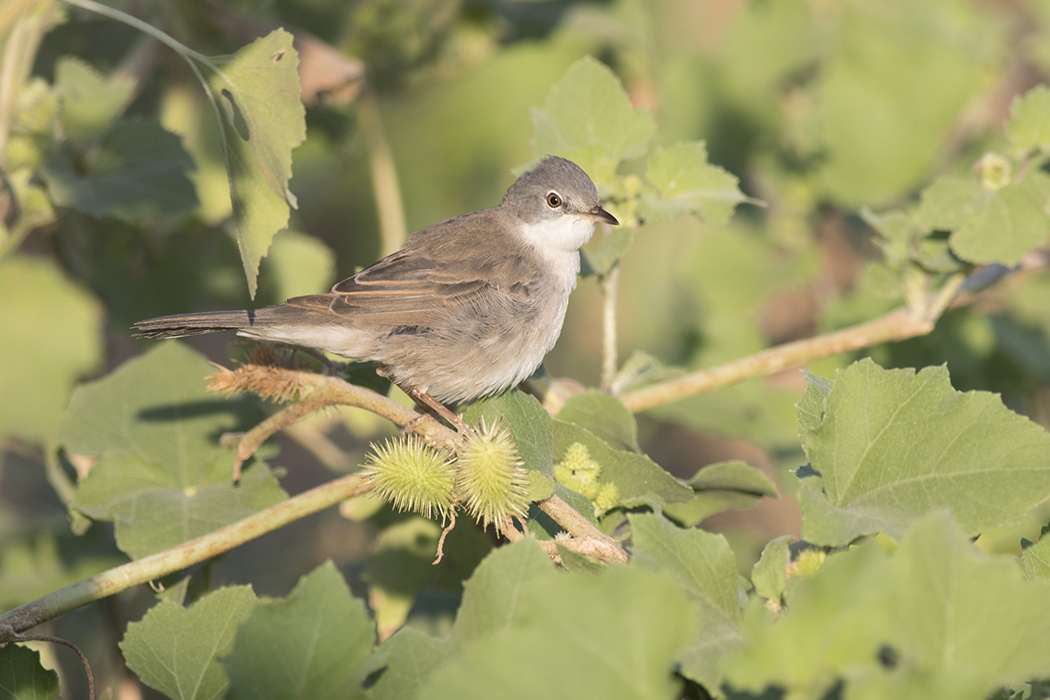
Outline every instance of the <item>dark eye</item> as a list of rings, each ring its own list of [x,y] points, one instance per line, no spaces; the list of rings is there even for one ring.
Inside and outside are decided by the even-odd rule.
[[[561,197],[555,192],[551,192],[547,194],[546,200],[547,204],[552,208],[556,208],[562,205],[562,201]]]

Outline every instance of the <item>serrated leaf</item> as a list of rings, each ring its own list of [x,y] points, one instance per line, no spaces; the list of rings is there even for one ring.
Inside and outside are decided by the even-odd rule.
[[[710,688],[718,688],[721,678],[721,666],[724,659],[740,643],[742,619],[740,607],[741,593],[734,554],[723,536],[695,529],[681,529],[662,517],[653,514],[633,515],[629,516],[634,547],[631,565],[669,573],[698,610],[698,627],[690,643],[679,655],[682,674]]]
[[[576,163],[600,186],[612,180],[620,161],[641,155],[655,133],[655,123],[650,112],[633,109],[619,79],[608,67],[588,55],[574,63],[563,78],[551,88],[542,109],[532,109],[532,121],[535,131],[531,146],[537,156],[560,155]]]
[[[134,87],[132,81],[108,81],[93,68],[78,58],[64,55],[55,64],[55,87],[61,96],[60,117],[64,134],[69,138],[79,140],[89,139],[100,135],[109,127],[124,108],[131,97]]]
[[[693,490],[675,478],[645,455],[615,448],[585,428],[554,418],[554,453],[562,458],[571,445],[578,442],[586,446],[592,460],[600,465],[601,470],[600,483],[614,482],[619,492],[619,503],[627,507],[646,506],[658,511],[667,503],[689,501],[693,496]]]
[[[608,274],[630,248],[634,239],[634,229],[626,226],[609,229],[602,237],[598,249],[594,251],[581,251],[581,266],[580,275],[585,276],[596,275],[600,276]]]
[[[223,115],[219,125],[224,135],[223,146],[234,216],[237,223],[237,239],[250,293],[254,297],[260,260],[265,256],[275,234],[287,225],[294,198],[287,187],[291,174],[291,151],[305,140],[305,111],[301,101],[298,77],[298,57],[292,46],[292,35],[280,28],[229,56],[210,59],[206,78]]]
[[[106,133],[85,169],[75,163],[80,157],[71,148],[59,149],[40,170],[54,202],[96,217],[111,216],[130,222],[147,222],[196,208],[198,204],[196,192],[188,173],[195,169],[195,164],[177,135],[167,131],[156,121],[134,118],[119,121]]]
[[[738,460],[733,460],[703,466],[687,483],[693,490],[695,495],[692,500],[682,503],[671,503],[664,507],[665,515],[686,526],[694,526],[710,515],[726,510],[748,508],[763,497],[777,497],[777,487],[762,470]]]
[[[784,594],[787,577],[787,566],[791,560],[789,542],[795,538],[789,534],[771,540],[764,548],[758,562],[754,565],[751,576],[751,580],[758,595],[779,604]]]
[[[232,700],[239,698],[365,698],[362,682],[366,665],[371,655],[375,632],[362,603],[351,595],[346,582],[330,560],[303,577],[287,598],[256,606],[250,616],[238,629],[231,653],[221,660],[232,684],[228,696]]]
[[[102,355],[102,310],[100,304],[83,289],[69,281],[53,263],[41,257],[10,255],[0,260],[0,328],[5,329],[0,335],[0,395],[19,399],[0,401],[0,436],[17,436],[24,440],[42,442],[54,434],[75,382],[98,365]]]
[[[504,628],[467,647],[438,671],[420,697],[430,700],[521,699],[545,698],[550,700],[611,697],[626,700],[674,697],[677,683],[671,674],[675,657],[691,637],[695,612],[686,597],[667,576],[633,567],[612,567],[593,574],[567,574],[545,577],[522,590],[513,615]]]
[[[641,213],[647,221],[653,222],[689,213],[708,223],[727,224],[731,218],[736,205],[746,200],[738,185],[738,178],[722,168],[707,163],[706,143],[702,142],[682,142],[670,148],[660,150],[648,161],[647,178],[656,189],[659,198],[643,200]]]
[[[813,468],[823,476],[823,494],[811,479],[803,479],[799,495],[803,508],[803,538],[816,544],[843,545],[860,535],[880,530],[899,537],[910,522],[933,510],[949,507],[966,534],[974,535],[1015,520],[1050,495],[1050,435],[1041,427],[1005,408],[998,396],[984,392],[960,393],[951,388],[946,367],[927,368],[916,373],[910,370],[885,370],[866,359],[836,373],[820,423],[802,429],[803,446]]]
[[[232,484],[233,453],[217,445],[220,434],[245,428],[259,415],[249,399],[222,400],[206,392],[204,378],[215,369],[200,356],[179,343],[161,343],[143,356],[130,360],[105,378],[78,387],[62,420],[58,439],[68,452],[99,457],[88,476],[79,484],[73,506],[94,518],[115,521],[118,545],[133,558],[149,554],[214,530],[287,498],[271,473],[261,464],[248,468],[239,486]]]
[[[447,656],[447,643],[411,627],[406,627],[399,630],[378,648],[377,655],[386,669],[368,689],[368,697],[372,700],[415,700],[427,686],[432,675],[445,663]]]
[[[591,389],[583,393],[568,398],[558,413],[558,420],[575,424],[588,430],[617,449],[640,452],[637,436],[637,425],[634,416],[619,399],[597,390]]]
[[[1045,151],[1050,149],[1050,88],[1044,85],[1038,85],[1023,95],[1014,98],[1010,110],[1010,117],[1005,126],[1007,138],[1014,150],[1024,153],[1033,150]]]
[[[187,700],[221,699],[229,687],[229,679],[217,659],[232,650],[237,627],[248,617],[256,603],[256,597],[249,586],[235,586],[216,590],[202,597],[190,609],[164,600],[149,610],[142,620],[129,624],[120,647],[129,668],[135,672],[144,683],[172,698]]]
[[[983,188],[975,179],[951,177],[941,178],[923,192],[919,215],[921,221],[931,228],[951,231],[950,246],[956,255],[969,262],[1015,264],[1029,251],[1045,242],[1050,234],[1050,217],[1046,211],[1050,201],[1050,176],[1038,171],[1027,173],[1020,182],[1014,182],[994,191]]]
[[[1050,539],[1047,535],[1050,530],[1050,526],[1043,526],[1038,542],[1034,543],[1022,540],[1022,549],[1020,564],[1026,578],[1030,580],[1039,579],[1050,579]]]
[[[553,447],[551,433],[551,418],[536,398],[519,390],[515,389],[496,396],[479,400],[469,407],[463,415],[465,421],[471,424],[476,424],[483,419],[491,426],[502,420],[510,429],[519,449],[525,468],[538,471],[548,477],[553,476]]]
[[[61,697],[58,675],[55,671],[44,669],[40,662],[40,653],[17,644],[9,644],[0,648],[0,700],[56,700]]]

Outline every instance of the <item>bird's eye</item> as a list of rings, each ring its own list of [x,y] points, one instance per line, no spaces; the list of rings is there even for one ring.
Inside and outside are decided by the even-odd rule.
[[[549,207],[554,208],[561,206],[562,202],[561,198],[558,194],[554,192],[549,192],[546,198],[546,201]]]

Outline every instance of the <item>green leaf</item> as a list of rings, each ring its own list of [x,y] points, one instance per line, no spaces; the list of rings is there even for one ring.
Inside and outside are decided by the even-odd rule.
[[[250,293],[254,297],[260,260],[265,256],[275,234],[287,225],[291,206],[295,206],[295,199],[286,186],[291,176],[291,151],[305,140],[305,111],[301,101],[298,77],[298,57],[292,46],[292,34],[279,29],[241,49],[233,55],[211,59],[207,79],[222,114],[223,149],[237,229],[237,239]]]
[[[1047,535],[1050,530],[1050,526],[1043,526],[1038,542],[1032,543],[1026,540],[1022,540],[1022,550],[1020,563],[1025,576],[1028,580],[1041,579],[1050,579],[1050,539]]]
[[[55,64],[55,86],[61,96],[60,117],[65,136],[75,140],[84,140],[96,137],[105,132],[123,110],[132,96],[134,85],[132,81],[111,81],[104,78],[93,68],[78,58],[63,55]]]
[[[61,697],[58,675],[55,671],[44,669],[40,662],[40,653],[17,644],[9,644],[0,648],[0,700],[56,700]]]
[[[738,187],[738,178],[720,167],[708,164],[706,144],[702,141],[680,143],[666,149],[659,150],[648,162],[647,178],[656,189],[658,197],[643,200],[641,212],[646,221],[653,222],[689,213],[708,223],[727,224],[731,218],[736,205],[747,200]]]
[[[670,573],[678,585],[697,609],[699,625],[690,643],[680,654],[681,673],[711,689],[719,687],[722,664],[727,655],[740,643],[742,620],[740,607],[741,593],[735,557],[724,537],[696,529],[681,529],[657,514],[629,515],[634,548],[631,566]]]
[[[127,664],[144,683],[172,698],[202,700],[223,698],[231,683],[217,659],[232,650],[236,629],[250,614],[256,602],[256,597],[249,586],[234,586],[220,589],[201,597],[190,610],[169,601],[162,601],[147,612],[141,621],[130,623],[120,646]]]
[[[526,468],[538,471],[548,477],[552,476],[553,454],[550,417],[536,398],[519,390],[515,389],[496,396],[477,401],[466,410],[463,417],[469,424],[476,424],[483,418],[489,426],[502,420],[508,425],[514,438],[517,443]]]
[[[73,395],[59,431],[59,442],[71,453],[99,457],[86,479],[79,484],[73,506],[93,518],[115,521],[118,546],[133,557],[144,556],[212,531],[286,498],[272,474],[261,463],[246,470],[239,486],[232,483],[233,453],[218,446],[218,435],[243,429],[259,416],[250,399],[223,400],[205,392],[204,377],[215,369],[199,355],[179,343],[162,343],[141,357],[130,360],[103,379],[80,386]]]
[[[402,627],[378,648],[376,656],[385,668],[373,685],[368,688],[368,697],[372,700],[415,700],[428,685],[430,679],[447,660],[447,643],[411,627]]]
[[[634,416],[623,404],[620,400],[601,391],[590,389],[583,393],[568,398],[559,412],[557,418],[562,421],[583,427],[615,448],[635,452],[640,452],[637,435],[637,425]]]
[[[600,483],[613,482],[619,491],[619,503],[627,507],[646,506],[658,511],[667,503],[682,502],[692,499],[693,491],[646,456],[614,447],[587,429],[558,419],[554,419],[554,453],[562,458],[571,445],[578,442],[587,447],[592,460],[598,463],[601,469]]]
[[[777,487],[762,470],[737,460],[705,465],[687,483],[694,491],[695,495],[692,500],[682,503],[672,503],[664,506],[664,514],[683,525],[694,526],[709,515],[731,509],[741,509],[750,507],[762,497],[777,497]]]
[[[351,595],[346,582],[330,560],[302,578],[287,598],[257,605],[250,616],[238,630],[231,653],[221,660],[232,683],[228,698],[364,698],[362,683],[366,665],[371,655],[375,632],[362,603]]]
[[[751,577],[756,593],[766,599],[774,602],[779,605],[783,597],[787,579],[787,566],[791,560],[789,542],[795,538],[789,534],[772,540],[764,547],[759,561],[754,565]]]
[[[546,576],[522,590],[505,628],[465,648],[438,671],[420,697],[430,700],[467,700],[497,698],[504,700],[611,698],[626,700],[676,697],[678,684],[671,674],[676,656],[691,637],[695,613],[687,598],[667,576],[633,567],[611,567],[598,573]]]
[[[268,255],[261,263],[264,279],[271,281],[275,299],[284,300],[294,296],[326,292],[335,280],[335,257],[332,251],[318,238],[293,231],[285,230],[275,236]]]
[[[538,156],[554,154],[570,159],[582,168],[599,186],[612,180],[621,161],[642,155],[656,128],[651,112],[633,109],[619,79],[608,67],[588,55],[574,63],[563,78],[551,88],[542,109],[532,109],[532,120],[535,131],[531,144],[533,152]]]
[[[0,328],[4,329],[0,336],[0,384],[3,395],[19,399],[0,401],[0,436],[17,436],[24,440],[42,442],[55,433],[75,382],[96,367],[102,356],[102,310],[97,301],[84,290],[67,279],[52,262],[40,257],[10,255],[0,260]]]
[[[70,148],[61,149],[48,160],[41,172],[55,203],[73,208],[95,217],[112,216],[130,222],[151,222],[159,218],[191,210],[198,206],[197,194],[188,173],[196,167],[178,136],[165,130],[157,121],[134,118],[118,121],[102,138],[96,151],[85,166],[78,166],[81,157]]]
[[[1015,264],[1029,251],[1045,243],[1050,220],[1045,209],[1050,199],[1050,177],[1040,171],[1028,172],[1023,179],[995,190],[984,189],[976,180],[951,177],[941,178],[923,192],[919,218],[930,228],[953,231],[949,240],[953,253],[969,262]]]
[[[1010,110],[1010,117],[1005,126],[1007,138],[1015,151],[1026,153],[1033,150],[1046,151],[1050,148],[1050,89],[1045,85],[1038,85],[1023,95],[1014,98]]]
[[[916,373],[911,370],[885,370],[866,359],[838,372],[825,399],[820,423],[800,421],[803,446],[814,470],[822,476],[823,494],[813,479],[803,479],[799,495],[803,508],[803,538],[816,544],[843,545],[860,535],[881,530],[897,538],[916,518],[939,508],[950,508],[966,534],[973,535],[1016,520],[1050,494],[1050,435],[1041,427],[1006,409],[997,395],[981,392],[960,393],[951,388],[946,368],[927,368]]]
[[[586,276],[596,275],[600,276],[608,274],[630,248],[634,239],[634,229],[626,226],[609,229],[601,238],[599,248],[594,252],[581,251],[581,275]]]

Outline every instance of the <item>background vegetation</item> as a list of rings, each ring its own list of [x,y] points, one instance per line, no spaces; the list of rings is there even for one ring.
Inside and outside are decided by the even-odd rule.
[[[0,642],[22,633],[69,639],[87,654],[99,690],[113,697],[842,697],[1043,697],[1050,672],[1050,538],[1040,539],[1050,493],[1050,280],[1045,273],[1050,197],[1049,3],[949,0],[559,1],[339,0],[113,3],[165,35],[152,34],[89,2],[0,1],[0,210],[0,609],[10,610],[58,590],[53,608],[0,615]],[[449,216],[495,204],[526,163],[550,152],[583,164],[624,228],[595,235],[561,340],[532,386],[550,412],[520,391],[472,407],[469,418],[504,416],[522,447],[536,502],[553,493],[576,514],[533,508],[528,527],[542,540],[565,526],[576,544],[503,543],[462,516],[432,566],[442,525],[356,495],[368,446],[397,429],[372,411],[330,407],[288,427],[258,450],[235,488],[226,432],[247,430],[282,407],[248,394],[218,399],[202,378],[248,353],[227,335],[159,345],[129,338],[133,321],[166,313],[261,305],[320,290],[397,247],[404,234]],[[0,647],[0,697],[86,697],[85,673],[72,652],[48,642]],[[552,477],[579,444],[619,496],[600,508]],[[230,540],[133,570],[152,586],[119,584],[116,569],[242,521],[272,532]],[[326,388],[296,374],[293,408]],[[602,562],[628,552],[630,564],[605,564],[579,552],[604,535]],[[366,368],[350,380],[386,391]],[[368,405],[397,423],[402,414],[386,403]]]

